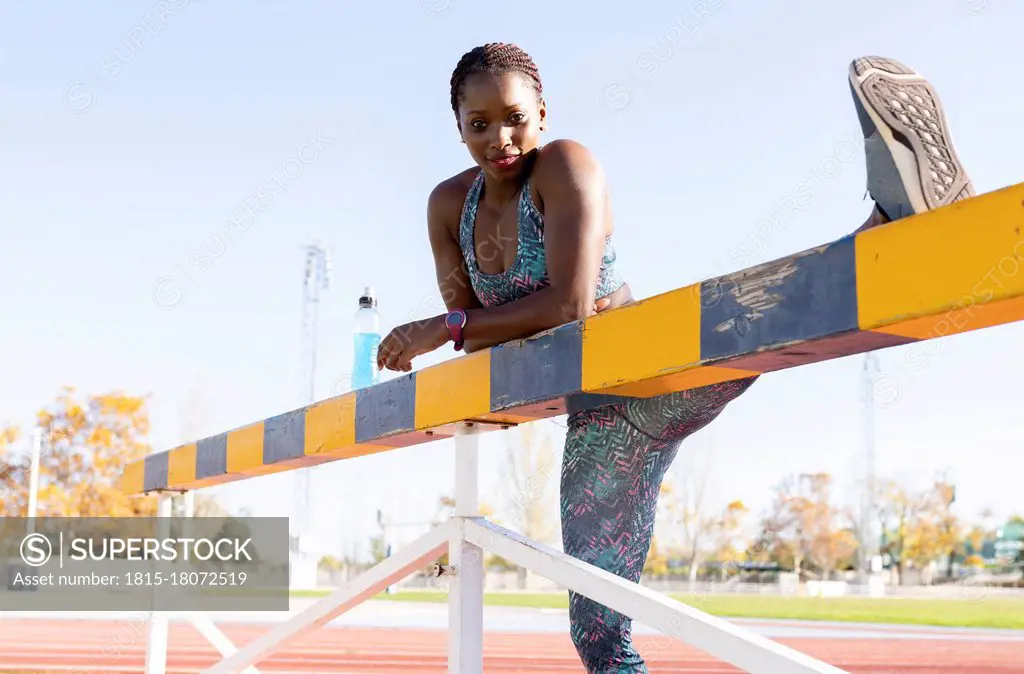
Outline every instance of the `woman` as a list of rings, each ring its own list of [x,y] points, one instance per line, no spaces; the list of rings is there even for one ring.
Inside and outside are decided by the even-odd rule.
[[[616,271],[608,190],[601,167],[586,147],[566,139],[540,145],[547,115],[538,70],[529,56],[514,44],[491,43],[463,55],[451,77],[451,103],[460,135],[476,165],[438,184],[428,198],[428,230],[439,286],[449,314],[397,327],[380,343],[377,367],[408,372],[413,358],[453,341],[456,349],[473,351],[534,334],[633,301],[629,288]],[[637,583],[649,550],[659,488],[682,440],[710,422],[757,378],[750,378],[590,409],[569,409],[560,488],[564,552]],[[974,195],[971,185],[953,150],[938,97],[927,81],[895,60],[862,57],[850,64],[850,81],[865,140],[869,191],[876,204],[861,230]],[[631,620],[570,591],[571,637],[588,672],[647,672],[644,662],[631,643]]]

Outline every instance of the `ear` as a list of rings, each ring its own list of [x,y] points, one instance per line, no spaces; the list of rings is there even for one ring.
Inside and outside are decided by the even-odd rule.
[[[464,138],[460,119],[456,118],[456,124],[458,133],[460,138],[460,142],[464,144],[465,142]]]
[[[539,101],[538,111],[539,117],[539,129],[543,132],[546,128],[546,105],[542,97]]]

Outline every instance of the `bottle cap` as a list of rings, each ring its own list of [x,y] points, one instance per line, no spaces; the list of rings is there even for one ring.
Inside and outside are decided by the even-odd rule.
[[[359,307],[368,307],[372,308],[377,306],[377,299],[374,293],[372,286],[366,286],[362,294],[359,299]]]

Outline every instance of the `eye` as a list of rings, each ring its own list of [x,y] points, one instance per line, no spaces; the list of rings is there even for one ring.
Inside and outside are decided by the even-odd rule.
[[[477,130],[483,130],[487,124],[483,120],[477,119],[470,122],[471,127]]]
[[[513,123],[518,124],[524,123],[527,118],[526,113],[519,111],[512,113],[509,120]]]

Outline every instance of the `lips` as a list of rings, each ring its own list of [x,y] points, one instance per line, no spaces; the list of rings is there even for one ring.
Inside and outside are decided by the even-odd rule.
[[[520,159],[520,155],[504,155],[492,158],[489,161],[498,168],[506,169],[512,166]]]

